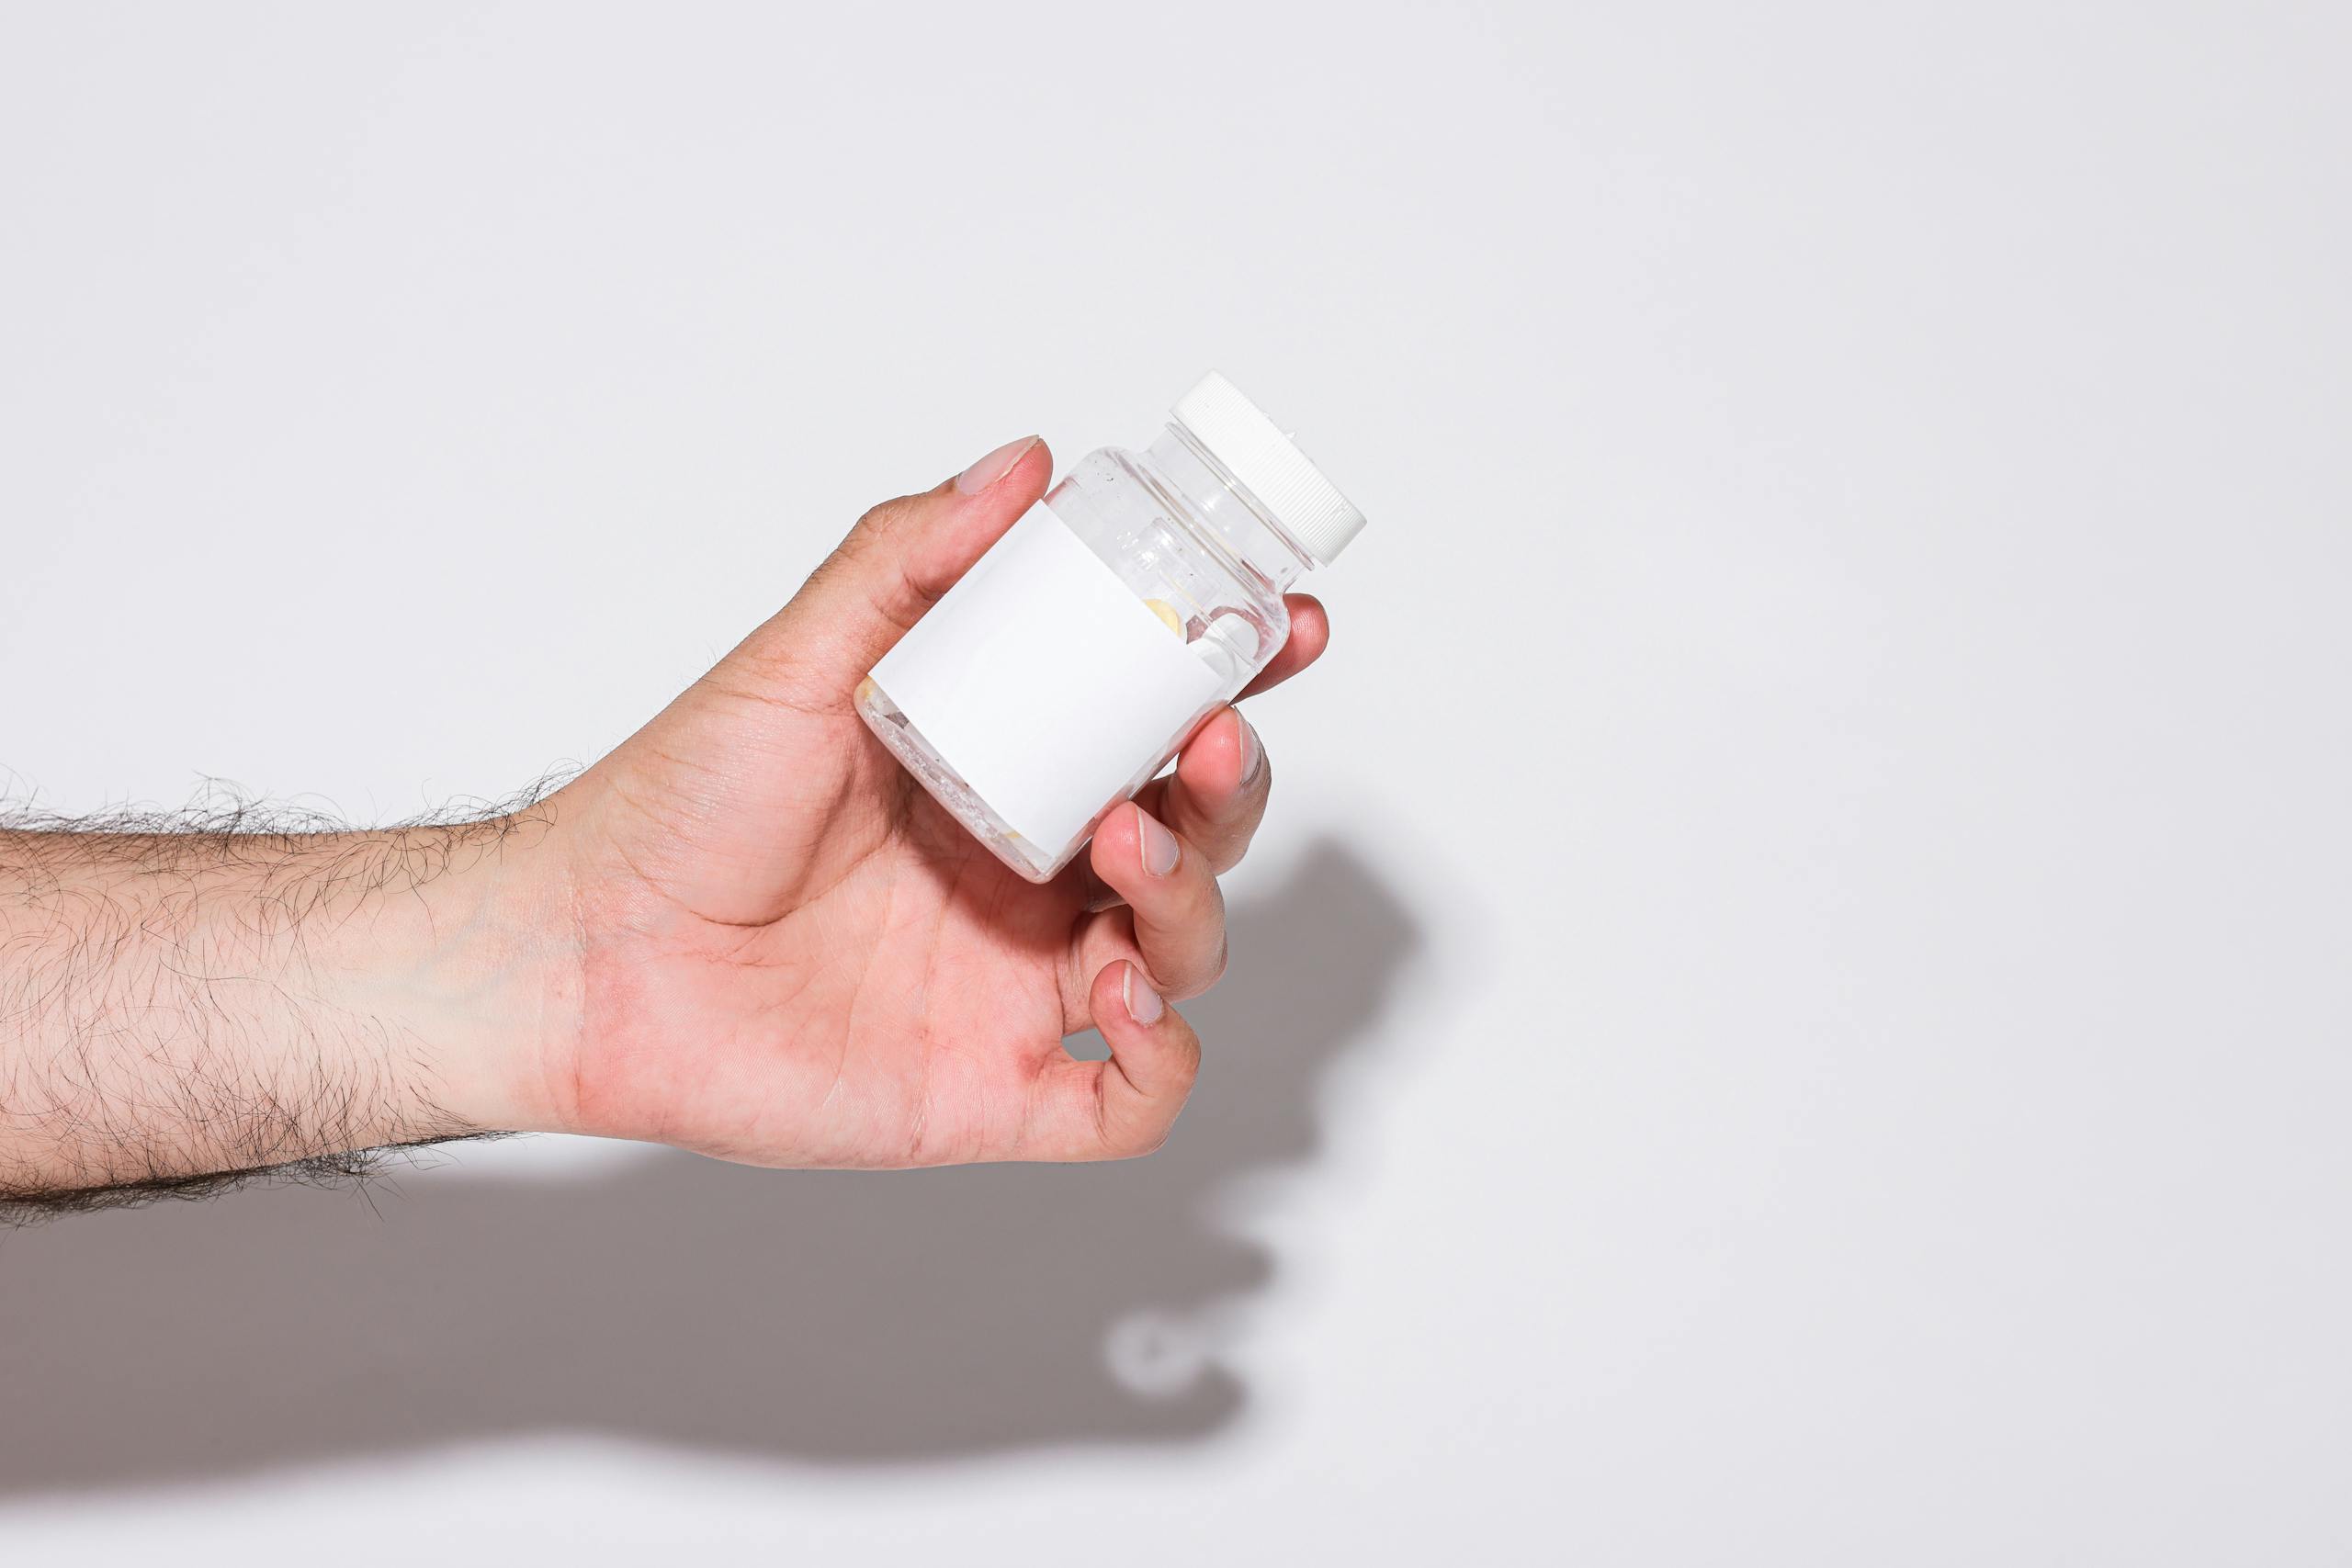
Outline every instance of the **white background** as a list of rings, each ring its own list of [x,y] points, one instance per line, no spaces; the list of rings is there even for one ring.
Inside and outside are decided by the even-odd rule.
[[[511,788],[612,746],[783,598],[859,512],[1034,427],[1071,457],[1152,435],[1167,402],[1212,364],[1274,410],[1374,520],[1321,589],[1338,628],[1328,667],[1257,705],[1280,780],[1262,847],[1235,877],[1236,975],[1191,1010],[1210,1037],[1208,1078],[1167,1152],[1116,1169],[796,1176],[548,1139],[476,1148],[363,1196],[288,1190],[70,1222],[0,1239],[0,1553],[12,1562],[751,1561],[2335,1563],[2352,1552],[2352,793],[2346,28],[2331,6],[1243,4],[582,7],[20,5],[0,11],[0,755],[13,796],[62,811],[188,799],[207,777],[376,821]]]

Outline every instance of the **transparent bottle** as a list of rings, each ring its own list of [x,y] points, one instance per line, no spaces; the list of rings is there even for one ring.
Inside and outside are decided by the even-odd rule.
[[[1301,571],[1329,562],[1363,525],[1363,518],[1263,412],[1214,371],[1178,400],[1165,432],[1140,453],[1108,447],[1083,457],[859,683],[855,705],[876,735],[950,813],[1021,876],[1048,881],[1084,846],[1105,814],[1155,776],[1204,717],[1236,695],[1281,649],[1290,629],[1283,593]]]

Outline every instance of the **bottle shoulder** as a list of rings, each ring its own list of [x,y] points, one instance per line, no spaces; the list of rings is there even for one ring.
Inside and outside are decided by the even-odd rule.
[[[1288,635],[1288,613],[1282,592],[1204,530],[1140,455],[1106,447],[1080,459],[1046,496],[1046,506],[1181,637],[1217,661],[1233,691],[1265,664]]]
[[[1072,465],[1046,497],[1046,502],[1082,536],[1092,534],[1098,550],[1104,547],[1192,559],[1200,570],[1227,578],[1243,595],[1281,604],[1280,586],[1236,549],[1213,517],[1218,496],[1197,497],[1141,453],[1115,446],[1093,450]]]
[[[1148,474],[1148,465],[1142,453],[1118,446],[1102,446],[1088,452],[1068,467],[1059,484],[1071,484],[1091,491],[1115,491],[1127,486],[1149,486],[1157,477]]]

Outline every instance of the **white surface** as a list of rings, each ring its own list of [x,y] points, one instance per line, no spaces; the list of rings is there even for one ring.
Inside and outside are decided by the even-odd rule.
[[[611,745],[787,593],[862,508],[1036,427],[1068,457],[1153,427],[1170,386],[1214,362],[1303,423],[1378,529],[1322,581],[1338,629],[1328,668],[1256,705],[1279,778],[1264,849],[1235,879],[1236,976],[1200,1004],[1210,1076],[1164,1155],[1122,1168],[807,1178],[548,1141],[481,1148],[375,1196],[261,1193],[0,1240],[0,1524],[10,1561],[639,1562],[698,1545],[763,1562],[2324,1562],[2352,1551],[2352,1058],[2347,311],[2341,8],[2245,6],[1284,6],[1183,7],[12,7],[0,56],[0,505],[6,508],[4,761],[61,809],[187,797],[200,773],[374,817],[506,789]]]
[[[1016,832],[1040,852],[1039,868],[1058,864],[1071,840],[1220,694],[1228,679],[1209,662],[1209,649],[1189,645],[1043,502],[1032,507],[874,668],[874,679],[941,758]]]

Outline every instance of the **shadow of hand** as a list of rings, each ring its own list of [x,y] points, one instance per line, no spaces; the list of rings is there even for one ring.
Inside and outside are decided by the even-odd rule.
[[[1418,935],[1404,908],[1349,851],[1325,843],[1280,892],[1234,913],[1235,975],[1190,1010],[1210,1049],[1200,1089],[1168,1147],[1148,1160],[1105,1167],[998,1166],[880,1174],[757,1171],[665,1151],[591,1179],[424,1177],[373,1194],[380,1221],[351,1195],[297,1189],[250,1191],[210,1204],[83,1216],[0,1240],[0,1494],[186,1480],[535,1429],[565,1428],[814,1463],[904,1462],[1045,1443],[1182,1441],[1216,1432],[1242,1405],[1242,1386],[1187,1338],[1186,1319],[1271,1277],[1263,1251],[1215,1227],[1206,1199],[1234,1178],[1311,1157],[1317,1077],[1376,1019]]]

